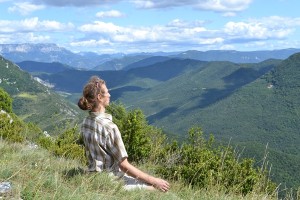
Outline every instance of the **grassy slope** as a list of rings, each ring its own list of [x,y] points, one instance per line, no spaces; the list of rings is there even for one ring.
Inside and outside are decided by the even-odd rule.
[[[253,199],[273,199],[265,194],[256,194],[254,192],[244,197],[218,191],[216,187],[206,190],[198,190],[187,187],[179,183],[172,183],[172,189],[167,193],[163,193],[156,191],[146,191],[142,190],[132,191],[123,191],[121,182],[113,182],[105,173],[101,174],[97,173],[84,173],[84,167],[76,161],[55,157],[45,150],[38,148],[33,148],[29,145],[21,144],[13,144],[0,140],[0,149],[1,153],[0,162],[0,182],[8,181],[12,183],[12,191],[5,196],[5,198],[12,199],[62,199],[87,199],[153,199],[171,200],[182,199],[224,200]],[[151,172],[151,167],[140,167]]]
[[[64,127],[68,124],[73,124],[77,123],[80,111],[76,106],[65,100],[59,95],[55,92],[33,79],[33,77],[28,73],[23,71],[17,66],[4,58],[0,57],[0,69],[1,73],[0,77],[1,81],[0,86],[11,95],[14,100],[13,103],[13,111],[22,119],[26,122],[32,122],[38,124],[43,130],[47,130],[51,135],[56,127]]]

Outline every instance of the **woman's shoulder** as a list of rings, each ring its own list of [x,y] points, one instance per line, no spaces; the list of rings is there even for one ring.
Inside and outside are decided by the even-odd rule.
[[[100,125],[108,129],[115,129],[117,127],[115,123],[112,120],[112,115],[111,115],[107,113],[102,113],[98,114],[95,118],[95,119],[99,125]]]

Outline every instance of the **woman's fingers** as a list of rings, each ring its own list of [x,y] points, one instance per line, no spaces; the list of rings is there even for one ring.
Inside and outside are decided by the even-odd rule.
[[[162,191],[165,192],[167,192],[170,188],[170,186],[168,182],[164,180],[160,179],[158,179],[158,181],[157,188]]]

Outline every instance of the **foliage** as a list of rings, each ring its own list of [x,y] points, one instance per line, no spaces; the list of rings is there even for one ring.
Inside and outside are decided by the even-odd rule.
[[[25,123],[21,120],[13,113],[7,114],[9,113],[0,113],[0,138],[2,138],[9,141],[14,143],[17,142],[23,142],[27,141],[34,142],[39,138],[42,133],[41,129],[39,127],[32,123]]]
[[[237,193],[245,195],[253,191],[257,185],[268,178],[264,171],[260,171],[253,166],[253,160],[249,159],[243,159],[242,161],[238,161],[234,152],[230,146],[226,147],[220,147],[217,149],[212,148],[213,140],[212,135],[207,142],[203,136],[203,131],[199,128],[190,128],[188,140],[179,148],[172,150],[172,156],[166,157],[162,160],[158,168],[159,172],[169,179],[172,179],[176,181],[181,180],[185,182],[185,183],[194,187],[207,188],[214,185],[221,185],[225,191],[233,191]],[[271,193],[275,191],[275,184],[267,180],[267,184],[261,185],[261,192],[266,192]]]
[[[148,157],[150,153],[150,144],[151,142],[149,137],[147,134],[149,129],[146,123],[145,118],[141,110],[135,110],[130,112],[129,112],[125,119],[124,120],[121,127],[123,140],[126,146],[127,151],[130,156],[129,159],[132,160],[139,161],[143,159]]]
[[[22,142],[26,140],[27,139],[34,140],[37,136],[37,135],[41,133],[40,129],[35,125],[32,123],[27,124],[25,123],[21,120],[13,113],[12,112],[12,99],[9,94],[5,92],[1,87],[0,89],[0,121],[0,137],[8,140],[12,142]]]
[[[115,122],[120,130],[122,137],[124,143],[129,156],[129,160],[137,162],[141,161],[144,159],[149,157],[151,150],[151,140],[150,136],[151,132],[151,127],[147,123],[146,119],[141,110],[137,109],[130,111],[126,111],[124,106],[120,103],[113,103],[109,106],[108,110],[114,117],[113,121]]]
[[[113,120],[115,124],[119,127],[120,130],[122,125],[122,120],[126,117],[127,113],[127,112],[124,105],[122,103],[118,102],[111,102],[109,106],[107,107],[106,111],[112,115],[113,116]]]
[[[76,127],[69,129],[68,129],[60,135],[59,136],[56,140],[55,143],[56,148],[54,150],[55,154],[59,156],[64,156],[73,159],[78,159],[85,163],[84,155],[85,157],[84,148],[80,145],[78,145],[78,141],[80,137],[79,132],[78,134],[77,125]]]
[[[151,161],[155,162],[166,152],[163,146],[169,146],[167,139],[167,135],[163,134],[162,130],[148,124],[147,120],[143,113],[140,109],[136,109],[127,111],[122,103],[118,102],[113,102],[106,110],[113,115],[113,120],[117,125],[120,130],[122,137],[124,143],[129,156],[129,160],[136,162]]]
[[[2,88],[0,86],[0,110],[3,110],[10,113],[12,112],[12,99],[8,93]]]
[[[81,161],[82,163],[86,163],[86,160],[83,146],[79,143],[80,139],[80,135],[78,132],[78,127],[76,126],[72,128],[67,128],[63,133],[59,134],[57,138],[54,138],[45,136],[41,136],[38,141],[39,145],[53,153],[55,155],[60,157],[64,157]]]
[[[8,140],[12,142],[23,142],[25,139],[24,135],[22,135],[22,132],[25,127],[24,123],[17,118],[14,114],[0,113],[0,138],[2,138]]]

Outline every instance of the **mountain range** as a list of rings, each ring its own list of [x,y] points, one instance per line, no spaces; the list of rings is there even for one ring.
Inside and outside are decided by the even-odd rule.
[[[80,52],[76,53],[54,44],[32,44],[27,43],[23,44],[0,44],[0,55],[15,63],[19,63],[25,61],[32,61],[48,63],[57,62],[74,68],[86,70],[97,70],[101,71],[108,70],[123,70],[141,66],[138,62],[141,61],[142,67],[148,59],[148,65],[163,60],[176,58],[181,59],[192,59],[204,61],[228,61],[238,63],[257,63],[269,59],[285,59],[289,56],[300,51],[300,49],[280,49],[276,50],[254,51],[217,50],[205,51],[190,50],[182,52],[151,52],[145,53],[145,52],[129,54],[118,53],[112,54],[99,54],[92,52]]]
[[[75,53],[68,50],[62,47],[60,47],[55,44],[0,44],[0,55],[11,61],[15,63],[26,61],[47,62],[49,63],[54,62],[58,62],[75,68],[86,69],[94,67],[110,59],[115,56],[107,55],[99,55],[91,52],[87,52]]]

